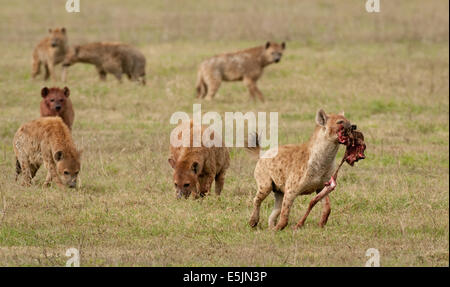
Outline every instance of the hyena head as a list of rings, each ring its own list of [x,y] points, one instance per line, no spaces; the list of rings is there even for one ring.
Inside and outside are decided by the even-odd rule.
[[[81,153],[75,150],[70,152],[65,152],[61,150],[55,152],[53,156],[56,163],[57,170],[57,174],[62,182],[64,184],[70,188],[75,188],[77,183],[77,177],[79,173],[80,169],[80,159]]]
[[[176,161],[169,157],[169,163],[172,167],[174,169],[173,180],[177,198],[185,197],[187,199],[192,194],[196,199],[200,195],[197,188],[198,184],[198,177],[200,170],[199,163],[195,161],[188,161],[190,160],[174,162]]]
[[[75,47],[71,47],[66,54],[62,64],[64,68],[72,65],[78,62],[78,57],[80,49],[80,46],[73,46]]]
[[[348,131],[356,129],[356,125],[352,125],[349,120],[345,119],[344,112],[337,114],[331,114],[327,115],[322,108],[316,113],[316,124],[321,128],[320,130],[324,132],[326,138],[330,141],[337,143],[345,143],[346,139],[345,138]]]
[[[277,43],[271,42],[267,42],[265,46],[264,55],[265,61],[270,64],[271,63],[278,63],[281,59],[283,53],[286,46],[285,42],[284,41],[281,45]]]
[[[51,47],[56,48],[61,48],[66,46],[67,42],[67,38],[66,29],[64,28],[58,29],[60,28],[55,28],[57,29],[49,29],[50,39],[50,43]]]
[[[56,87],[50,88],[44,87],[41,91],[41,95],[45,102],[45,104],[49,110],[50,110],[55,114],[61,115],[64,111],[66,106],[66,101],[70,94],[70,92],[69,88],[65,87],[62,89]]]

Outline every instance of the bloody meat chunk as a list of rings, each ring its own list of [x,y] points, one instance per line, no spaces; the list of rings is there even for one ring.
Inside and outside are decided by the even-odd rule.
[[[346,147],[344,158],[347,163],[353,167],[354,163],[361,159],[365,159],[365,155],[364,153],[366,146],[362,132],[356,130],[356,126],[353,125],[350,129],[345,129],[342,127],[338,134],[338,139],[340,143],[345,145]]]

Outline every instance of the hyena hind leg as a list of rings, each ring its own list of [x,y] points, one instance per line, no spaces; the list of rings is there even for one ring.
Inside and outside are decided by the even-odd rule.
[[[221,171],[215,178],[215,191],[216,195],[220,195],[224,185],[225,176],[225,172],[223,171]]]
[[[26,161],[20,161],[22,162],[16,161],[16,181],[18,178],[19,174],[22,174],[22,180],[23,178],[22,185],[29,186],[31,185],[32,178],[33,178],[32,174],[31,165]],[[19,166],[19,167],[17,166],[18,164]],[[20,173],[17,172],[21,171],[20,172]]]
[[[274,191],[274,194],[275,200],[273,209],[269,217],[268,224],[269,228],[272,229],[276,226],[277,220],[281,212],[282,203],[284,195],[284,194],[278,191]]]
[[[260,207],[263,200],[269,195],[272,190],[272,184],[271,180],[267,182],[258,182],[258,191],[253,201],[254,207],[254,209],[252,215],[250,219],[249,224],[251,227],[256,227],[259,221]]]
[[[22,172],[22,169],[20,163],[16,157],[16,174],[15,181],[17,182],[19,176]]]
[[[204,81],[203,78],[200,78],[197,82],[196,88],[197,96],[195,96],[199,99],[202,99],[206,97],[208,89],[208,87]]]
[[[142,76],[141,74],[138,78],[138,82],[139,81],[141,85],[145,86],[146,84],[146,76],[144,73]]]

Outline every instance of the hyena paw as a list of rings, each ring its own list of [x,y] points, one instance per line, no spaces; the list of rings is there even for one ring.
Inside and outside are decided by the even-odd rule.
[[[258,219],[255,218],[251,218],[249,222],[249,224],[252,228],[256,227],[258,223]]]

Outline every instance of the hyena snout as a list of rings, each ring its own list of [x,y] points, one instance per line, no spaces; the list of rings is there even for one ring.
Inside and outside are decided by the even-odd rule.
[[[177,199],[181,199],[183,196],[185,199],[189,198],[189,197],[191,193],[190,191],[182,188],[180,188],[176,190],[177,198]]]
[[[191,192],[191,184],[190,182],[186,182],[181,184],[175,183],[176,192],[177,196],[177,199],[179,199],[183,197],[187,199],[190,196]]]
[[[280,53],[274,53],[273,55],[273,59],[275,63],[277,63],[281,61],[282,54]]]
[[[74,179],[73,179],[67,183],[68,187],[71,188],[76,188],[77,184],[77,182],[76,178]]]

